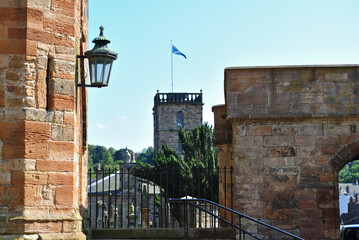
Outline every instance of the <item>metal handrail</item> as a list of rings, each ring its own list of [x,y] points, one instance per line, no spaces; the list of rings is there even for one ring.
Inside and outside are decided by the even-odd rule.
[[[235,214],[239,216],[247,219],[267,227],[283,234],[294,238],[300,240],[305,240],[304,239],[285,231],[270,225],[261,221],[238,212],[232,209],[226,207],[219,204],[206,199],[189,199],[173,198],[169,198],[168,201],[177,202],[186,202],[186,204],[189,204],[209,214],[218,219],[247,234],[257,239],[261,240],[262,239],[249,232],[221,217],[193,203],[194,202],[205,202],[213,205]],[[187,226],[188,228],[188,223]]]

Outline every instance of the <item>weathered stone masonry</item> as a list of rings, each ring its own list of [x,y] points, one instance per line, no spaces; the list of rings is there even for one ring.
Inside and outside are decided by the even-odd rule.
[[[82,123],[82,118],[87,106],[85,90],[75,88],[78,78],[76,54],[82,54],[87,47],[87,0],[1,0],[0,5],[0,237],[28,236],[34,239],[86,239],[81,231],[82,211],[87,205],[86,199],[87,175],[87,160],[86,143],[82,140],[87,128]]]
[[[177,121],[177,113],[182,113],[182,126],[184,130],[189,131],[202,124],[202,112],[203,110],[202,93],[157,93],[154,98],[153,117],[154,115],[154,148],[156,151],[161,150],[162,145],[167,144],[175,151],[179,153],[179,141],[178,133],[179,127]]]
[[[216,144],[220,150],[220,164],[233,164],[235,175],[235,209],[251,216],[264,220],[270,224],[290,231],[306,239],[337,239],[339,235],[338,172],[346,163],[359,158],[358,122],[359,98],[359,70],[357,65],[347,65],[343,66],[311,66],[226,68],[225,73],[225,105],[212,107],[215,114],[215,130]]]

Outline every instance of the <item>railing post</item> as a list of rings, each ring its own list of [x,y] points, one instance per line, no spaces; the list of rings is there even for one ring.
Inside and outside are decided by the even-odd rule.
[[[185,234],[185,240],[188,240],[188,234],[189,226],[188,228],[189,220],[189,215],[188,208],[189,206],[186,201],[184,204],[184,208],[185,214],[184,212],[185,218],[185,230],[184,228]]]

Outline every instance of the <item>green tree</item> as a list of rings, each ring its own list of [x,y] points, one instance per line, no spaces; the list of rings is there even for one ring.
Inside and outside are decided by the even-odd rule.
[[[204,123],[204,124],[194,129],[190,132],[187,132],[181,127],[179,131],[179,137],[182,145],[184,156],[185,161],[188,162],[195,160],[198,162],[203,163],[206,167],[211,168],[218,166],[217,150],[214,146],[214,133],[212,127],[208,123]]]
[[[137,162],[147,163],[151,165],[153,165],[154,164],[153,159],[155,154],[154,153],[154,149],[153,147],[149,147],[144,149],[143,149],[141,153],[137,154],[136,159]]]
[[[348,163],[345,167],[344,165],[343,169],[339,172],[339,182],[342,183],[355,183],[356,180],[359,180],[359,160]]]
[[[218,200],[218,168],[217,170],[218,161],[217,152],[213,145],[214,136],[212,127],[206,123],[188,132],[184,131],[181,127],[179,131],[179,135],[183,148],[183,157],[179,155],[166,144],[162,146],[162,150],[156,153],[153,166],[147,163],[139,162],[138,166],[133,170],[135,175],[149,180],[154,182],[162,188],[168,197],[180,198],[189,195],[199,198],[205,198],[216,201]]]
[[[112,167],[116,164],[115,163],[111,154],[106,147],[102,146],[94,145],[90,145],[90,143],[88,148],[89,152],[89,167],[92,168],[96,168],[99,162],[101,165],[101,167],[106,167],[104,168]]]

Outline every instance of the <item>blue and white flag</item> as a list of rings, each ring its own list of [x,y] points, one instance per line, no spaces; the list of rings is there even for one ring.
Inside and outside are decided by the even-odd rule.
[[[183,56],[186,60],[187,58],[187,57],[174,46],[172,44],[172,54],[175,54]]]

